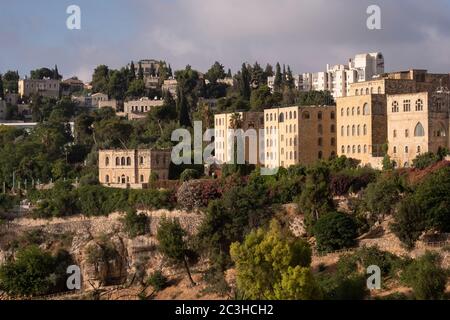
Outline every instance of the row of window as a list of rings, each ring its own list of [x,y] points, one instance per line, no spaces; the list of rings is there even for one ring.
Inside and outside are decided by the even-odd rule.
[[[116,157],[115,161],[115,165],[118,166],[130,166],[132,165],[132,161],[131,157]],[[105,159],[105,166],[109,166],[110,164],[110,159],[111,158],[107,157]],[[145,160],[144,157],[139,157],[139,164],[142,165],[143,165]],[[155,158],[155,162],[158,166],[160,162],[160,156],[156,156]],[[167,164],[167,160],[166,156],[164,156],[162,162],[163,160],[163,164]]]
[[[409,147],[407,146],[404,147],[404,151],[407,155],[409,152]],[[421,146],[417,146],[416,152],[420,154],[421,152]],[[393,146],[393,154],[397,154],[397,147],[395,146]]]
[[[361,134],[361,125],[352,125],[351,128],[349,124],[346,129],[345,131],[345,126],[341,126],[341,136],[345,136],[345,132],[346,132],[346,136],[360,136]],[[362,135],[365,136],[367,135],[367,125],[364,125],[362,131]]]
[[[347,147],[343,146],[341,148],[341,153],[343,154],[347,153],[348,154],[353,154],[360,153],[358,154],[364,153],[365,155],[368,151],[368,149],[367,145],[362,146],[360,145],[354,145],[352,146],[348,145]]]
[[[403,112],[410,112],[411,110],[411,100],[407,99],[406,99],[404,100],[403,101]],[[419,99],[415,101],[415,111],[423,111],[424,104],[422,99]],[[399,104],[397,101],[393,101],[392,104],[392,113],[396,113],[400,112],[400,109]]]
[[[361,111],[362,111],[362,114],[363,115],[370,115],[370,109],[368,104],[367,103],[363,106],[362,110],[361,109],[360,107],[356,107],[348,108],[350,107],[345,108],[341,108],[341,117],[344,117],[345,113],[348,116],[361,115]]]
[[[151,107],[147,106],[131,106],[131,111],[134,112],[147,112],[149,111]]]
[[[369,88],[361,88],[360,90],[356,89],[355,91],[355,95],[357,96],[366,94],[364,95],[374,94],[374,89],[372,86],[369,90]],[[377,94],[382,94],[382,89],[383,88],[379,87],[377,89]]]
[[[295,111],[288,111],[290,112],[285,111],[287,112],[282,112],[280,113],[278,121],[280,122],[284,122],[286,120],[297,119],[297,112]],[[266,113],[266,121],[277,121],[277,114],[275,113]],[[303,111],[302,114],[302,119],[306,120],[311,119],[311,115],[309,111]],[[319,111],[317,114],[317,119],[319,120],[323,120],[323,112]],[[330,119],[335,119],[335,112],[331,112],[330,115]]]
[[[128,176],[123,175],[118,177],[117,178],[117,183],[119,184],[123,184],[130,183],[130,177]],[[144,175],[140,175],[139,179],[140,183],[146,183]],[[110,176],[108,175],[105,176],[105,181],[106,183],[110,183]],[[160,178],[162,178],[162,179],[166,179],[165,178],[164,176]]]

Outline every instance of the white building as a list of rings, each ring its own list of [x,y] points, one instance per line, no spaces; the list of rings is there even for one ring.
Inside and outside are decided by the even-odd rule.
[[[313,90],[316,91],[330,91],[334,98],[343,97],[349,95],[350,84],[356,82],[361,82],[368,81],[384,73],[384,57],[379,51],[375,53],[370,53],[358,54],[353,58],[349,59],[348,65],[339,64],[331,66],[327,64],[326,71],[310,73],[305,73],[295,76],[295,85],[297,89],[304,92]],[[273,91],[274,83],[274,77],[268,77],[268,85]]]

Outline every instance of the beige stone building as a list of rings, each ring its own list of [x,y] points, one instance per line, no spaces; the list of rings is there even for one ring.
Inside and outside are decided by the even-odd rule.
[[[110,99],[112,100],[100,101],[98,103],[98,107],[99,109],[104,108],[112,108],[112,109],[117,111],[119,107],[119,102],[115,99]]]
[[[215,158],[218,163],[229,163],[233,158],[234,151],[233,144],[229,140],[233,139],[228,129],[233,129],[234,123],[238,122],[238,128],[243,129],[245,136],[241,137],[245,140],[245,145],[242,139],[241,142],[244,148],[244,156],[245,162],[253,164],[260,163],[260,153],[262,142],[260,139],[260,130],[263,131],[264,127],[264,112],[238,112],[234,113],[216,114],[214,118],[215,132]]]
[[[163,106],[164,100],[144,98],[140,98],[142,99],[136,100],[128,101],[124,103],[124,110],[123,115],[127,117],[130,120],[135,120],[145,118],[147,113],[153,108]]]
[[[438,93],[420,92],[407,94],[387,95],[387,112],[388,134],[389,149],[388,154],[398,167],[409,167],[417,156],[423,153],[430,152],[436,153],[440,147],[445,148],[449,147],[449,93]]]
[[[312,164],[321,159],[327,159],[336,155],[336,107],[332,106],[292,106],[294,107],[266,109],[264,113],[265,133],[265,165],[269,168],[287,167],[298,164]]]
[[[362,165],[370,165],[378,169],[381,166],[383,154],[383,147],[387,141],[387,125],[386,102],[386,96],[382,94],[370,94],[350,97],[337,98],[337,128],[338,132],[337,141],[337,151],[339,156],[344,155],[348,157],[360,160]]]
[[[106,186],[121,188],[131,188],[138,189],[147,187],[149,183],[152,173],[156,173],[159,179],[166,180],[169,178],[169,168],[171,161],[171,150],[133,149],[135,150],[99,150],[99,179],[100,183]]]
[[[21,79],[18,83],[18,89],[20,97],[28,97],[31,95],[36,93],[40,95],[45,97],[49,97],[58,98],[60,93],[60,80],[46,79],[41,80],[39,79]]]

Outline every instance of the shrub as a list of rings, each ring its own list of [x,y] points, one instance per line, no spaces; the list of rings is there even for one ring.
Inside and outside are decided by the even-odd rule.
[[[132,209],[128,209],[126,214],[122,221],[125,231],[129,237],[134,238],[138,236],[143,235],[148,231],[148,217],[144,214],[137,214],[136,210]]]
[[[147,284],[152,286],[155,291],[160,291],[167,287],[168,283],[168,279],[163,275],[161,271],[155,271],[154,273],[150,275],[147,281]]]
[[[200,174],[197,170],[193,169],[187,169],[183,171],[180,176],[180,180],[183,182],[189,181],[190,180],[199,179],[201,175]]]
[[[413,167],[417,169],[424,169],[440,161],[441,159],[435,154],[431,152],[428,152],[417,156],[413,161]]]
[[[64,279],[65,279],[67,266],[71,264],[71,259],[67,252],[59,252],[55,257],[35,246],[31,246],[24,249],[19,250],[16,260],[8,262],[0,267],[0,287],[9,294],[15,296],[35,296],[48,294],[56,291],[63,290]]]
[[[202,208],[208,206],[209,202],[220,197],[221,193],[220,191],[218,182],[215,180],[194,180],[184,182],[178,190],[177,195],[177,200],[178,204],[181,208],[189,210]]]
[[[354,246],[354,241],[357,235],[357,227],[352,217],[342,213],[334,212],[336,213],[330,213],[323,216],[317,221],[313,229],[317,244],[317,249],[321,252],[338,250],[344,248]]]
[[[447,276],[446,272],[440,265],[441,262],[438,254],[427,252],[426,254],[411,263],[402,274],[402,279],[404,283],[412,288],[416,299],[423,300],[431,300],[442,299],[446,288]]]

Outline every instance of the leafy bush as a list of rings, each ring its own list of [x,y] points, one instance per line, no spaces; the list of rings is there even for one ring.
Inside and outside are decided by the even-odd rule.
[[[447,273],[440,265],[441,261],[438,254],[427,252],[426,254],[412,262],[405,270],[402,274],[402,279],[404,283],[412,288],[416,299],[423,300],[431,300],[442,299],[446,288],[447,278]]]
[[[154,273],[150,275],[147,281],[147,284],[152,286],[155,291],[160,291],[167,287],[168,283],[168,279],[163,275],[161,271],[155,271]]]
[[[143,235],[148,231],[148,217],[144,214],[137,214],[136,210],[130,208],[123,219],[123,224],[125,232],[127,233],[129,237],[134,238],[138,236]]]
[[[426,152],[428,153],[421,154],[416,157],[413,161],[413,167],[417,169],[424,169],[440,161],[441,159],[435,154],[431,152]]]
[[[181,208],[189,210],[202,208],[208,206],[209,202],[216,199],[220,197],[221,193],[220,188],[218,181],[214,180],[195,180],[184,182],[178,190],[177,195],[177,200],[178,204]]]
[[[181,173],[180,178],[181,181],[185,182],[190,180],[199,179],[201,175],[200,174],[197,170],[193,169],[186,169]]]
[[[321,217],[316,223],[313,229],[317,244],[317,249],[322,252],[338,250],[344,248],[350,247],[354,245],[357,234],[357,228],[355,222],[352,217],[342,213],[334,212],[336,213],[329,213]]]
[[[66,272],[67,267],[72,263],[70,256],[67,252],[59,252],[55,257],[35,246],[31,246],[24,249],[19,250],[16,260],[8,262],[0,267],[0,287],[9,294],[15,296],[35,296],[48,294],[63,290],[65,282]]]

